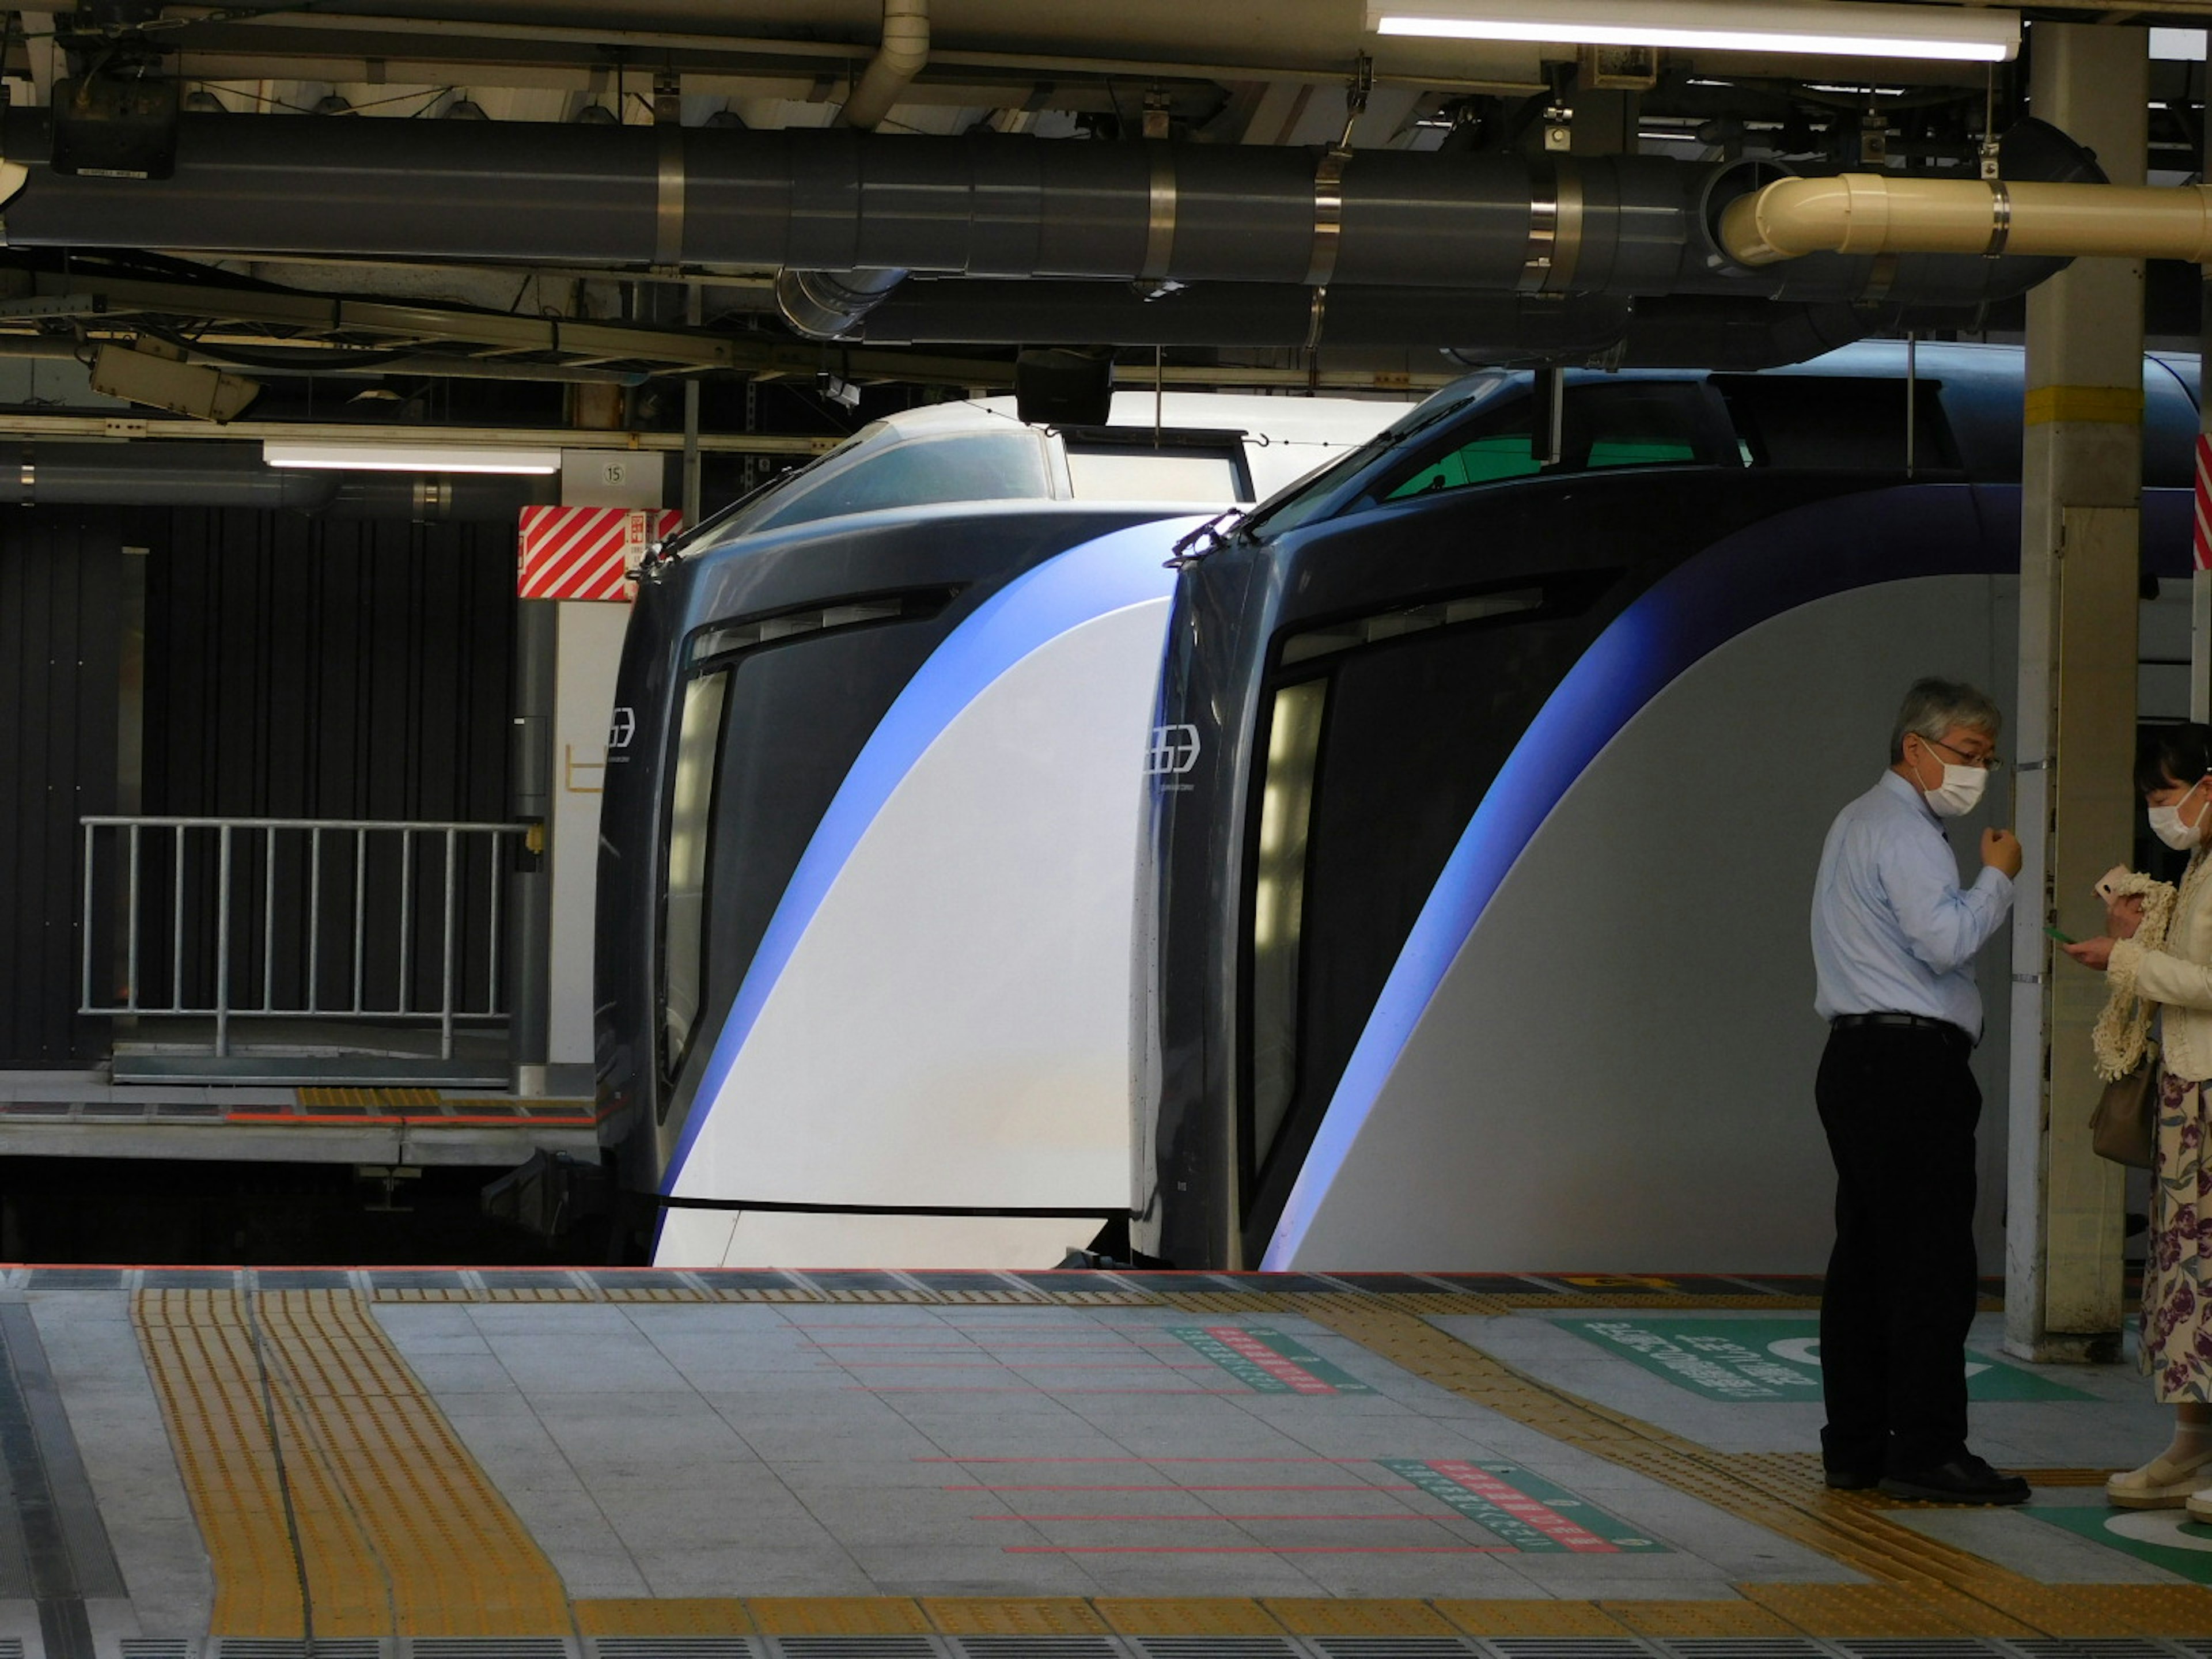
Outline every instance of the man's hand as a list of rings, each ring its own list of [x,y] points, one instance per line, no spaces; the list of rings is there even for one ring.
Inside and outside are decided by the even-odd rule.
[[[2112,900],[2107,906],[2107,933],[2115,939],[2133,939],[2141,925],[2143,904],[2141,894],[2127,894]]]
[[[1997,869],[2009,879],[2017,877],[2022,866],[2023,854],[2021,842],[2014,833],[2007,830],[1991,828],[1984,830],[1980,848],[1982,862],[1986,866]]]
[[[2085,966],[2099,971],[2106,971],[2116,940],[2108,937],[2100,937],[2069,944],[2061,944],[2060,948],[2065,955]]]

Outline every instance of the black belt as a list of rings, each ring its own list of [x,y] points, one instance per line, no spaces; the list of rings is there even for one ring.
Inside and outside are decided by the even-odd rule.
[[[1954,1023],[1929,1017],[1905,1012],[1881,1012],[1839,1015],[1830,1021],[1832,1030],[1870,1027],[1917,1028],[1929,1030],[1971,1045],[1972,1041],[1971,1035]]]

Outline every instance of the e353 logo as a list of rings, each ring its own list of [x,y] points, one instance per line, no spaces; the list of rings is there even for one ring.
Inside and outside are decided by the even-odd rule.
[[[1146,765],[1146,776],[1180,776],[1193,770],[1200,754],[1200,739],[1195,725],[1176,724],[1153,728]]]

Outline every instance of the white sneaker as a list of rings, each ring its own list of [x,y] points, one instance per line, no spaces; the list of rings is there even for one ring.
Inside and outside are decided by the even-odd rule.
[[[2115,1507],[2137,1510],[2186,1509],[2195,1517],[2212,1521],[2212,1488],[2206,1487],[2208,1465],[2212,1467],[2212,1446],[2192,1457],[2172,1462],[2162,1455],[2136,1470],[2112,1474],[2105,1484],[2107,1501]]]

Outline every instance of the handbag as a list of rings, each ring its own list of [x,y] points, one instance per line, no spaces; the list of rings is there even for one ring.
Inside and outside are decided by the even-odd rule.
[[[2089,1121],[2093,1149],[2099,1157],[2128,1166],[2148,1169],[2153,1166],[2156,1133],[2154,1081],[2158,1068],[2154,1053],[2148,1051],[2134,1068],[2119,1078],[2107,1083]]]

